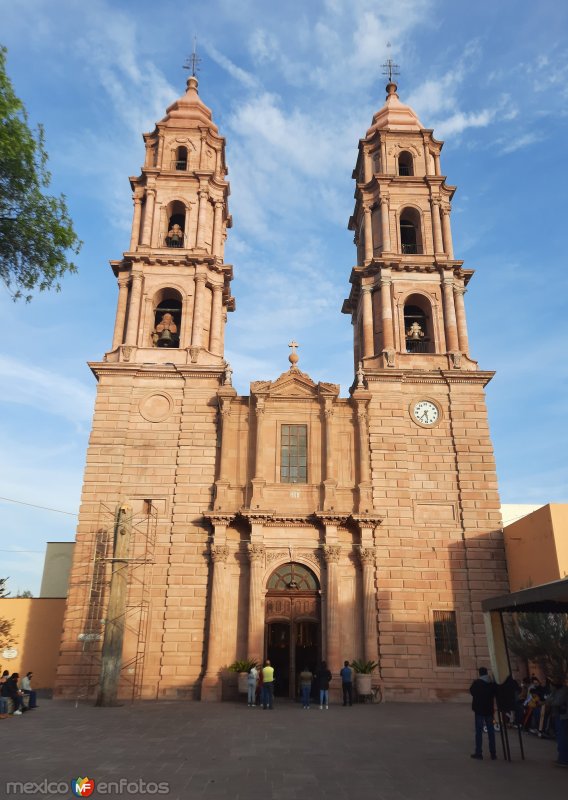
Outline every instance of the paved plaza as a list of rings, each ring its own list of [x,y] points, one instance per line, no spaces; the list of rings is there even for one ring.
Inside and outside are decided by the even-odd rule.
[[[21,717],[0,721],[1,758],[0,775],[0,797],[72,797],[72,793],[7,794],[6,781],[63,782],[86,776],[98,781],[169,782],[169,798],[224,800],[368,799],[379,800],[470,800],[482,798],[513,798],[517,800],[559,800],[568,796],[568,771],[554,766],[555,743],[525,736],[527,761],[520,762],[516,732],[510,732],[515,762],[506,764],[499,749],[499,761],[473,761],[469,756],[473,749],[473,718],[467,704],[402,704],[362,705],[351,708],[331,706],[328,712],[313,706],[308,712],[293,703],[278,703],[273,711],[247,708],[245,704],[229,703],[218,704],[155,702],[106,709],[42,699],[40,708]],[[102,795],[96,789],[92,797],[119,797],[118,793]],[[124,797],[148,797],[143,794],[122,792]]]

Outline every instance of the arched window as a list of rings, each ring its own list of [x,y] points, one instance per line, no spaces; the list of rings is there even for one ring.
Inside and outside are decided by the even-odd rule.
[[[400,230],[401,252],[404,254],[421,254],[423,251],[421,234],[420,217],[419,213],[416,209],[410,208],[406,208],[401,211],[400,218]]]
[[[411,295],[407,300],[404,307],[404,331],[407,353],[430,353],[435,352],[432,330],[431,308],[427,299],[418,295]]]
[[[188,152],[186,146],[178,146],[175,154],[174,169],[180,171],[186,171],[188,163]]]
[[[270,576],[267,583],[267,590],[278,591],[296,590],[301,591],[317,591],[319,588],[319,583],[314,573],[309,569],[303,565],[295,562],[291,562],[280,566]]]
[[[184,248],[186,239],[185,234],[185,228],[186,212],[184,204],[179,201],[172,201],[167,208],[167,229],[164,236],[164,242],[167,247],[174,248]]]
[[[407,151],[403,151],[399,154],[398,161],[398,172],[399,176],[414,176],[413,163],[413,158],[411,153]]]
[[[182,317],[182,302],[178,292],[172,289],[166,289],[161,291],[156,299],[154,309],[154,324],[152,332],[152,343],[154,347],[167,348],[178,348]]]

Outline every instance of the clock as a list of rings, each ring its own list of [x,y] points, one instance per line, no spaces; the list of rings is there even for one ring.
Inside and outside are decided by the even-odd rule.
[[[422,426],[427,427],[431,427],[437,424],[441,418],[441,411],[437,404],[430,400],[424,399],[411,403],[410,410],[413,421]]]

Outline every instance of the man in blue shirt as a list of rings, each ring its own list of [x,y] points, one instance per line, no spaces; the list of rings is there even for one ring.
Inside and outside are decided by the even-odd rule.
[[[349,706],[352,706],[353,687],[352,680],[352,671],[349,665],[349,661],[346,660],[343,667],[340,672],[342,682],[343,700],[343,706],[346,706],[348,701]]]

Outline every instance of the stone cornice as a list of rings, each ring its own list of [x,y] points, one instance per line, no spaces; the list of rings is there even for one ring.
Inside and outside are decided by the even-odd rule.
[[[170,366],[162,364],[140,364],[129,362],[87,362],[89,367],[97,379],[103,375],[129,375],[133,377],[174,378],[184,379],[193,378],[214,378],[218,379],[223,375],[225,370],[224,366],[204,366],[184,364]]]
[[[458,372],[442,370],[434,371],[385,369],[378,370],[366,369],[365,376],[368,383],[395,383],[400,382],[410,384],[438,384],[479,383],[485,386],[495,376],[495,371],[463,371]]]

